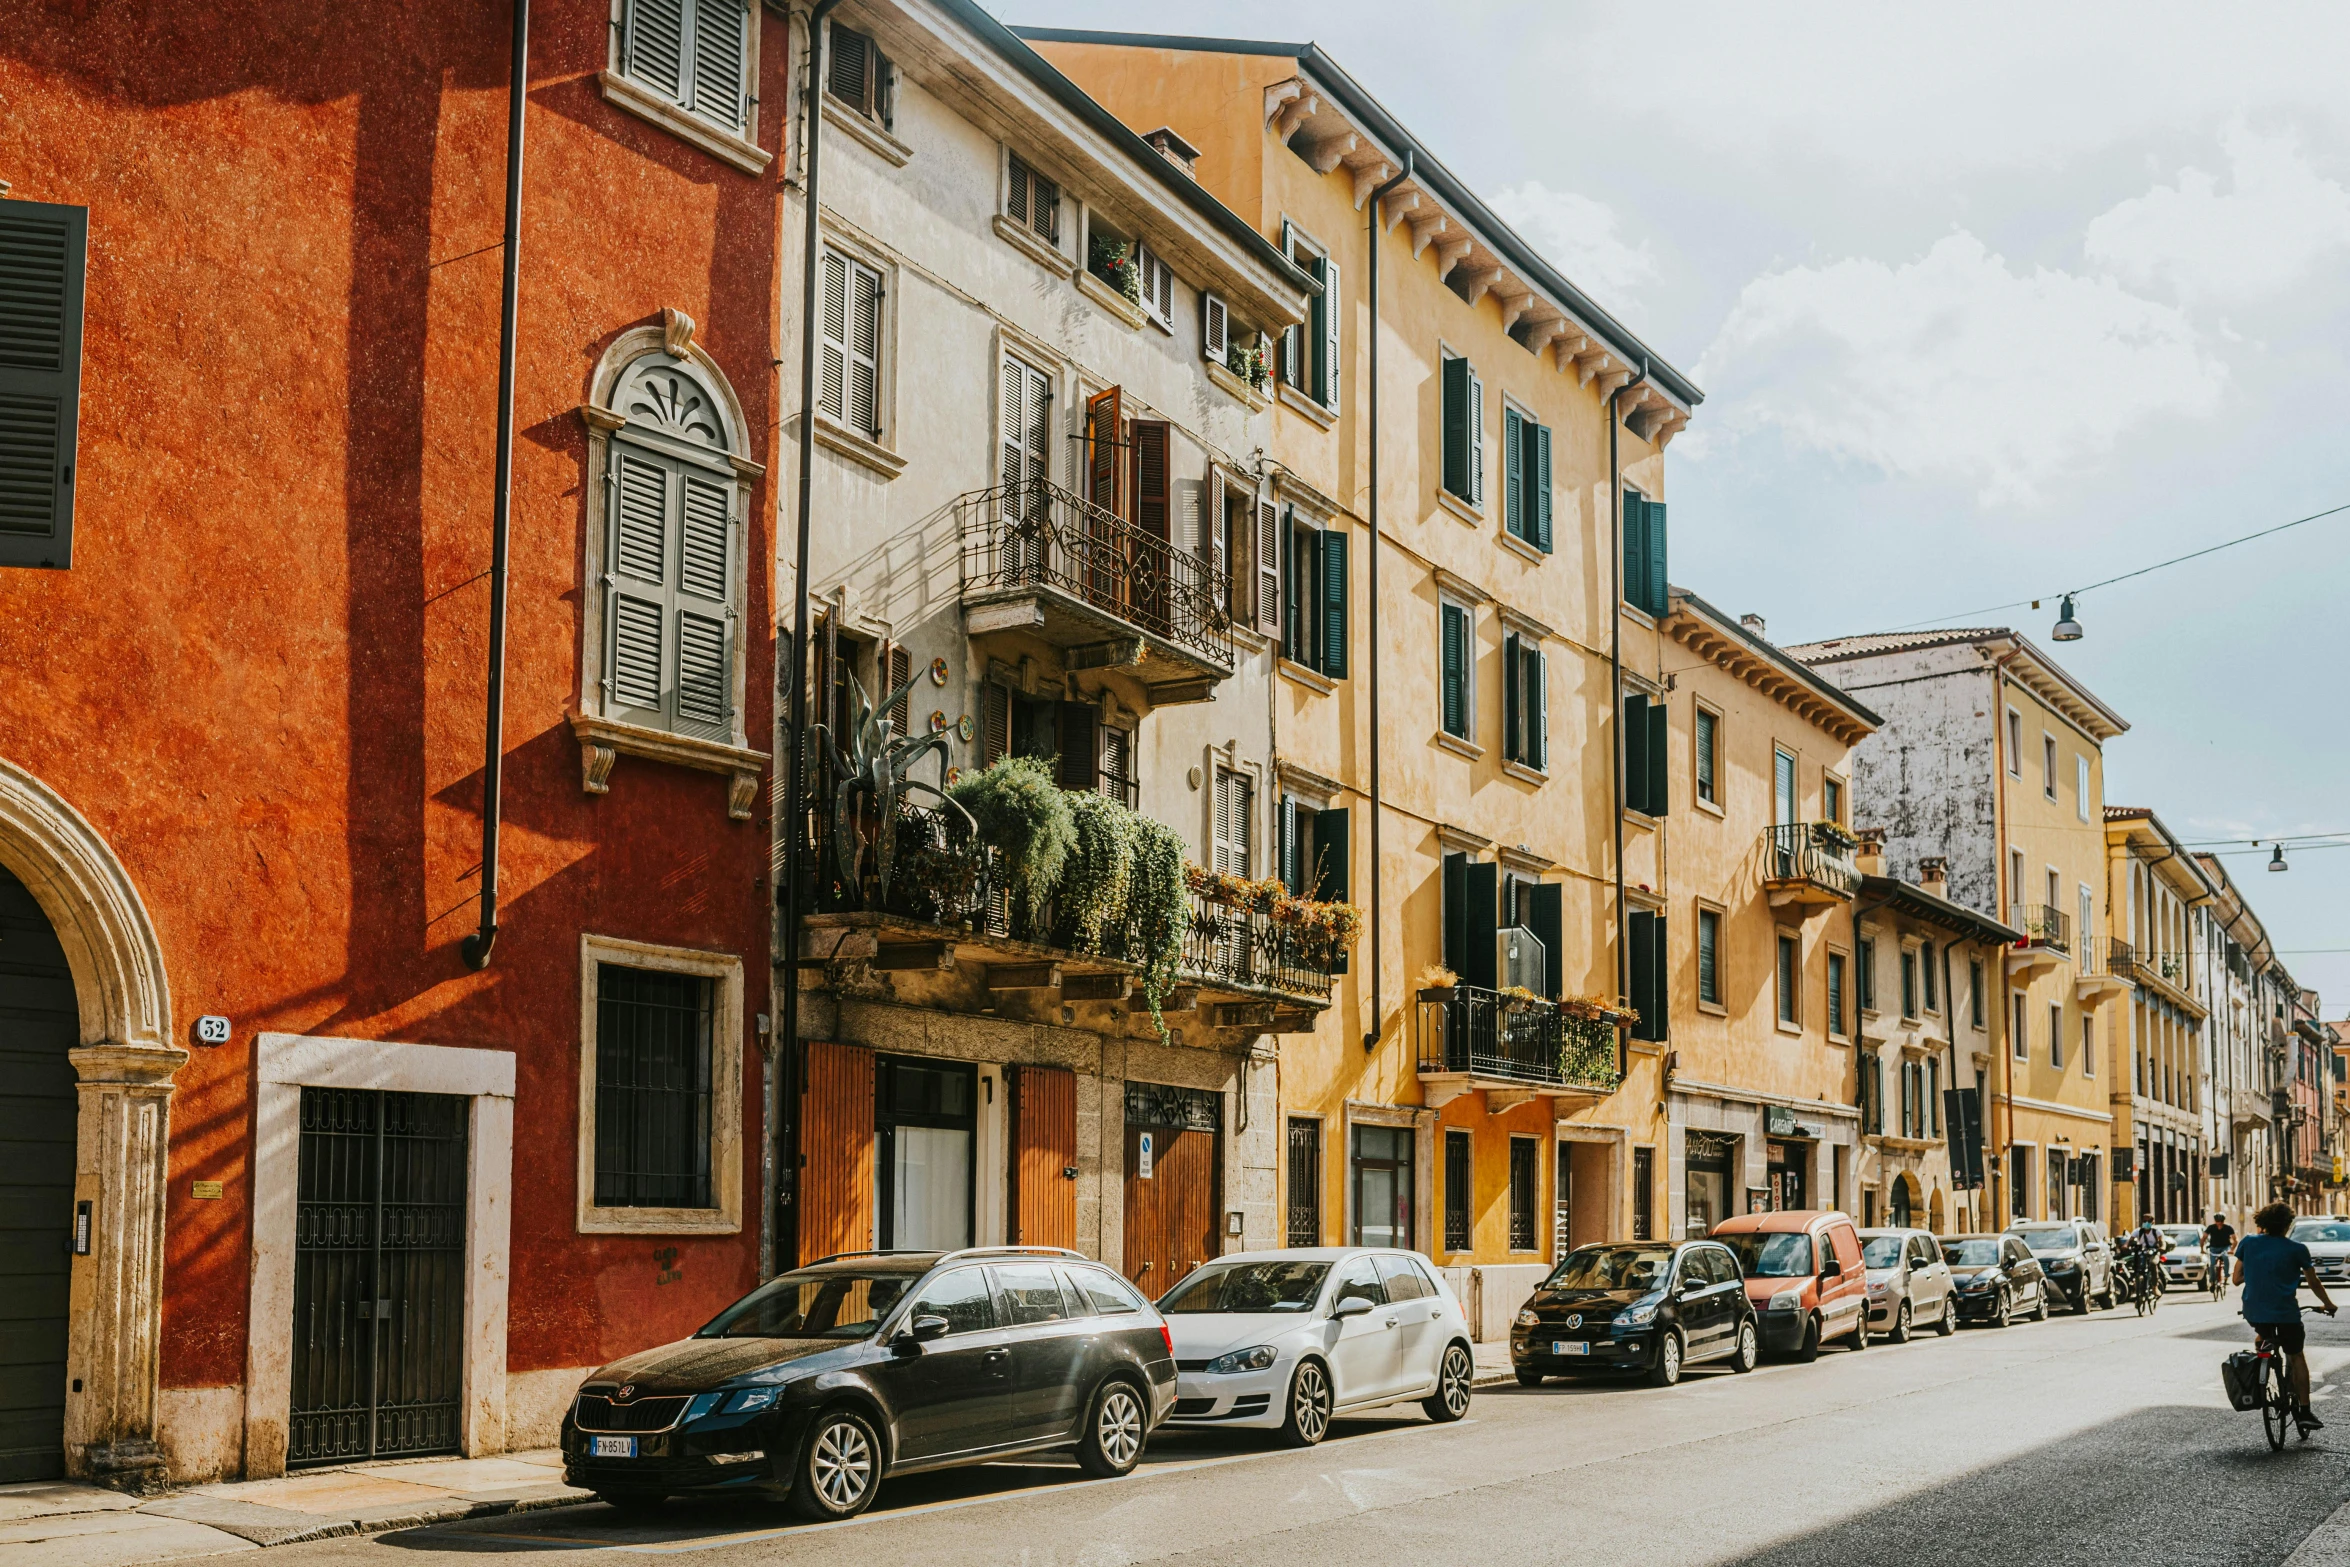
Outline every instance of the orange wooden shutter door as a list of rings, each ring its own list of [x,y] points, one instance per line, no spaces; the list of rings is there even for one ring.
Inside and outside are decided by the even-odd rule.
[[[813,1041],[806,1043],[806,1078],[802,1112],[799,1253],[802,1262],[839,1253],[872,1249],[875,1194],[874,1063],[870,1049]]]
[[[1076,1182],[1063,1173],[1077,1164],[1075,1074],[1067,1069],[1021,1065],[1013,1068],[1013,1243],[1076,1247]]]

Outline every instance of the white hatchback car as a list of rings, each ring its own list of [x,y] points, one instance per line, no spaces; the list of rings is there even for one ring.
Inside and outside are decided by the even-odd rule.
[[[1458,1421],[1468,1412],[1475,1373],[1467,1321],[1440,1274],[1416,1253],[1373,1248],[1314,1248],[1232,1254],[1204,1264],[1181,1280],[1157,1303],[1172,1336],[1179,1383],[1169,1426],[1275,1429],[1292,1445],[1310,1446],[1324,1439],[1333,1416],[1416,1399],[1433,1421]]]

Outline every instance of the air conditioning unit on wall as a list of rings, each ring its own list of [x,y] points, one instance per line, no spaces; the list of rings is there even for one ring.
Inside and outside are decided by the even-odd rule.
[[[1539,995],[1544,994],[1546,950],[1543,943],[1527,927],[1507,927],[1496,932],[1497,949],[1496,970],[1501,988],[1520,986]]]

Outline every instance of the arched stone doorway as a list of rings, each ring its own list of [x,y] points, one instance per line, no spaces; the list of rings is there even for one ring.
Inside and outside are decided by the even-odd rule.
[[[1929,1206],[1929,1228],[1937,1235],[1944,1235],[1950,1233],[1947,1221],[1947,1209],[1945,1195],[1938,1184],[1931,1196]]]
[[[1914,1176],[1906,1171],[1895,1175],[1888,1192],[1888,1222],[1890,1227],[1906,1228],[1915,1226],[1923,1217],[1920,1187]]]
[[[0,869],[22,893],[25,924],[36,909],[70,980],[73,1033],[65,1053],[72,1075],[74,1133],[70,1194],[57,1222],[69,1244],[62,1466],[69,1475],[123,1474],[162,1467],[163,1457],[154,1442],[169,1104],[174,1076],[189,1054],[174,1042],[161,948],[136,887],[103,838],[75,808],[23,769],[0,757]]]
[[[0,1163],[0,1210],[15,1216],[10,1225],[35,1232],[0,1271],[0,1319],[8,1323],[9,1353],[0,1360],[0,1483],[56,1479],[63,1476],[71,1252],[48,1242],[52,1233],[72,1233],[75,1198],[75,1071],[69,1055],[79,1039],[73,980],[61,946],[40,906],[17,878],[0,867],[0,1117],[10,1156]]]

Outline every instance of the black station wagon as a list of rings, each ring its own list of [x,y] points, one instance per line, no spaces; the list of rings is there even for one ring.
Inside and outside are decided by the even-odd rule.
[[[830,1258],[779,1277],[742,1298],[689,1339],[636,1354],[599,1369],[584,1382],[561,1431],[567,1481],[623,1509],[649,1508],[674,1493],[783,1495],[801,1516],[820,1521],[851,1517],[869,1505],[883,1477],[1067,1448],[1090,1474],[1126,1474],[1175,1401],[1176,1372],[1164,1319],[1115,1271],[1072,1252],[1048,1248],[986,1248],[945,1253],[873,1252]]]

